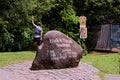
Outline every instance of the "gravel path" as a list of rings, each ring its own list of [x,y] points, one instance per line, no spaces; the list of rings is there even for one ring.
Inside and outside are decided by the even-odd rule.
[[[20,63],[8,66],[0,69],[0,80],[100,80],[100,79],[97,75],[97,74],[99,71],[99,70],[95,68],[91,65],[84,63],[80,62],[79,66],[75,68],[58,69],[46,70],[31,71],[29,68],[31,67],[32,62],[27,62],[29,61],[21,63]]]
[[[120,75],[114,75],[109,74],[105,75],[105,80],[120,80]]]

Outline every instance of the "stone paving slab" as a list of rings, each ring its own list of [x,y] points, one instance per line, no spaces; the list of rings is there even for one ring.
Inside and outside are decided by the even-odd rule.
[[[100,80],[100,79],[97,75],[97,74],[99,71],[99,70],[95,68],[91,65],[84,63],[80,62],[79,66],[75,68],[58,69],[40,70],[32,71],[29,69],[31,66],[32,62],[28,61],[30,62],[27,61],[27,62],[20,63],[8,66],[0,69],[0,80]]]
[[[116,75],[108,74],[106,76],[105,74],[105,79],[103,80],[120,80],[120,75]]]

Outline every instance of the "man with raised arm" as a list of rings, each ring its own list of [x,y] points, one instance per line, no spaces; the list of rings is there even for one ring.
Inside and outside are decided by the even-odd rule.
[[[36,25],[34,22],[34,16],[32,16],[32,24],[34,28],[34,36],[33,43],[34,45],[38,45],[38,49],[41,49],[42,39],[42,35],[43,29],[42,31],[42,26],[41,22],[38,22]]]

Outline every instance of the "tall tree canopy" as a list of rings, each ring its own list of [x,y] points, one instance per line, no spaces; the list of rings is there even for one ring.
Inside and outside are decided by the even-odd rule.
[[[30,48],[31,45],[32,47],[33,33],[33,29],[31,23],[31,16],[34,15],[35,17],[35,22],[40,21],[42,22],[42,25],[45,33],[49,30],[55,29],[65,33],[65,34],[69,36],[75,40],[79,43],[80,43],[79,34],[79,16],[84,15],[87,17],[87,25],[97,25],[107,21],[114,20],[114,22],[120,22],[119,20],[120,18],[120,0],[1,0],[0,7],[1,7],[0,10],[0,51],[11,51],[26,50]]]

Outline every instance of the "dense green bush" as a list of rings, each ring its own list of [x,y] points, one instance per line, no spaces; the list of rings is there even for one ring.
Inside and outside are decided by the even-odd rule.
[[[33,36],[33,29],[31,23],[31,16],[34,15],[35,17],[35,22],[40,21],[42,22],[43,30],[44,30],[44,34],[48,31],[53,29],[58,30],[64,33],[72,38],[84,47],[86,45],[86,41],[81,40],[79,37],[79,16],[84,15],[87,17],[87,25],[92,25],[101,24],[101,20],[103,22],[107,20],[109,21],[113,19],[116,20],[116,15],[119,15],[120,13],[120,0],[101,0],[103,1],[97,0],[3,0],[5,1],[1,1],[0,6],[0,30],[0,51],[10,51],[27,50],[33,46],[32,44]],[[120,19],[119,16],[117,16],[118,20]],[[110,15],[108,14],[113,14],[113,15],[108,16]],[[84,49],[87,50],[87,47]],[[112,13],[115,13],[115,16],[114,14]]]

